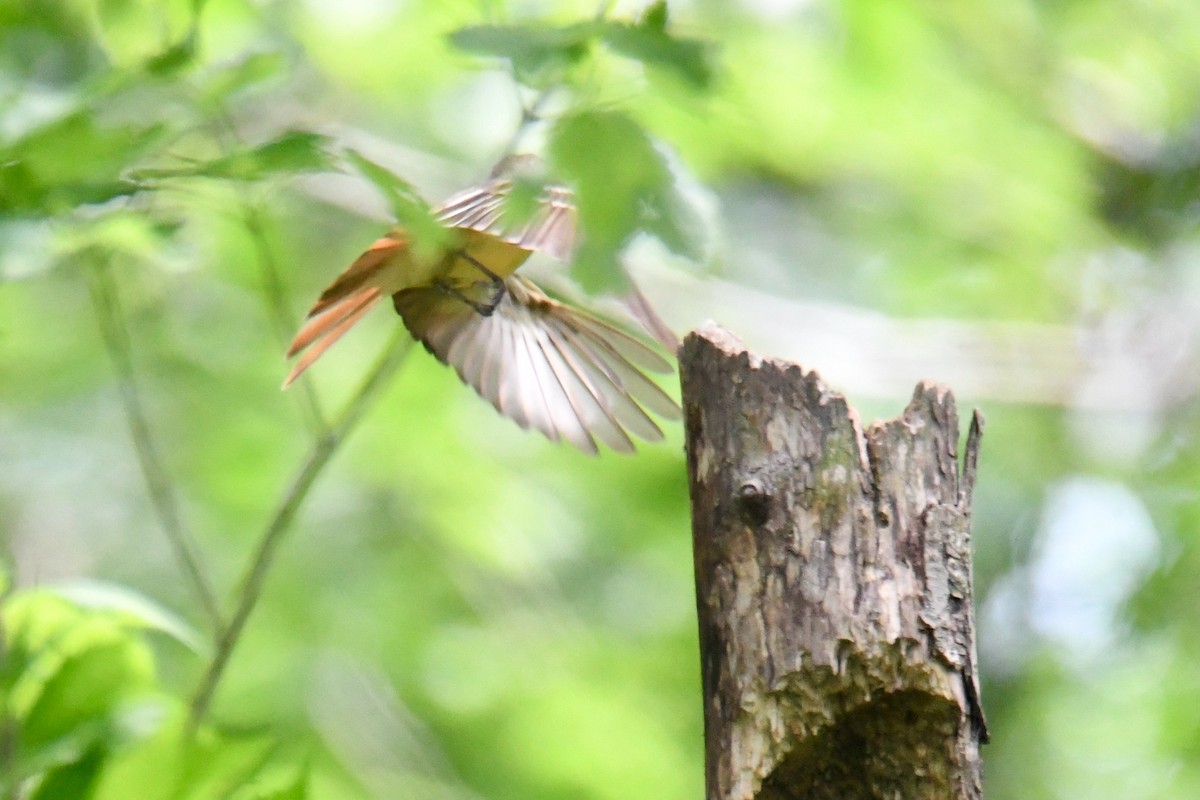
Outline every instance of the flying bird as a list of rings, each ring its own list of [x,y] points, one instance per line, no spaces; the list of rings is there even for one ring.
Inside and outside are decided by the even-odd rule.
[[[404,229],[396,228],[375,242],[323,291],[288,349],[287,357],[300,356],[283,385],[288,386],[384,297],[388,297],[413,337],[505,416],[556,441],[564,440],[586,452],[597,453],[597,441],[618,452],[633,452],[633,436],[650,441],[662,439],[662,431],[650,414],[671,420],[680,418],[679,406],[645,373],[670,373],[673,365],[643,341],[582,308],[553,299],[531,281],[515,272],[536,251],[563,261],[570,259],[576,234],[576,213],[570,189],[554,185],[545,186],[528,221],[513,225],[505,211],[518,174],[526,174],[538,161],[524,154],[503,159],[486,182],[453,195],[433,211],[438,221],[449,230],[448,244],[431,252],[416,246]],[[630,307],[656,339],[675,352],[674,335],[655,317],[642,296],[635,293]]]

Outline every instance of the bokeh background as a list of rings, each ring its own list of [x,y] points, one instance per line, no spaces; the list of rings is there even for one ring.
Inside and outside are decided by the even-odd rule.
[[[379,311],[313,368],[309,385],[280,393],[283,345],[315,293],[387,225],[408,188],[432,202],[482,177],[520,129],[519,148],[538,150],[570,114],[614,114],[647,132],[691,221],[688,247],[639,236],[621,255],[625,266],[679,331],[716,318],[757,350],[815,368],[870,419],[899,415],[918,379],[940,380],[988,417],[973,521],[983,693],[994,741],[984,751],[991,799],[1200,797],[1200,267],[1200,5],[1191,0],[892,2],[888,0],[673,1],[666,31],[713,48],[576,46],[562,27],[594,17],[595,3],[343,0],[6,0],[0,7],[0,535],[11,586],[4,623],[12,636],[42,624],[67,635],[10,641],[0,765],[47,797],[152,797],[176,780],[197,798],[236,784],[240,797],[699,798],[703,791],[701,707],[685,468],[679,427],[635,456],[588,457],[517,429],[418,348],[397,356],[395,317]],[[212,658],[212,622],[163,529],[189,536],[223,616],[232,608],[251,555],[314,452],[319,468],[281,535],[261,594],[204,721],[205,753],[185,769],[161,750]],[[321,435],[383,355],[395,363],[336,449]],[[450,34],[482,25],[526,25],[498,42]],[[521,114],[548,85],[543,124],[521,126]],[[637,23],[646,5],[618,1],[606,19]],[[479,52],[535,44],[515,66]],[[624,173],[604,143],[602,172]],[[21,673],[41,653],[42,679]]]

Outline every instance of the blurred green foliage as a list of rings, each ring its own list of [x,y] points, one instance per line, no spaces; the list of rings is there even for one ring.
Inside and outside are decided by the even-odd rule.
[[[1191,798],[1200,795],[1200,421],[1195,402],[1200,310],[1196,197],[1200,181],[1200,6],[1188,0],[1074,2],[819,0],[617,4],[598,18],[594,5],[297,0],[9,0],[0,7],[0,537],[13,572],[0,616],[0,795],[31,798],[700,797],[702,729],[682,432],[632,458],[587,458],[517,430],[416,349],[340,439],[330,433],[397,326],[387,313],[370,318],[314,370],[312,382],[281,394],[282,349],[310,298],[393,219],[433,237],[427,204],[477,180],[509,145],[541,151],[576,188],[588,237],[572,274],[590,290],[620,286],[615,256],[643,234],[731,281],[779,297],[852,305],[898,319],[1049,323],[1077,333],[1085,360],[1099,341],[1124,365],[1098,387],[1130,403],[1083,403],[1087,388],[1020,407],[968,395],[989,414],[975,518],[984,698],[994,738],[985,753],[989,798]],[[192,726],[189,705],[219,646],[204,592],[227,622],[254,551],[281,508],[290,514],[255,607],[203,720]],[[711,189],[719,230],[696,209],[692,174]],[[313,488],[289,507],[286,495],[316,458]],[[892,416],[905,397],[850,398]],[[190,542],[207,590],[178,563]]]

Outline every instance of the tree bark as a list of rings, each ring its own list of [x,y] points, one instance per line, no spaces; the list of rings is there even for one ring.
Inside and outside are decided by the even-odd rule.
[[[791,363],[759,358],[722,329],[710,325],[686,337],[680,359],[690,479],[705,718],[707,800],[971,799],[982,797],[979,745],[988,738],[978,693],[971,593],[970,508],[982,419],[973,415],[961,477],[957,457],[958,421],[952,394],[945,388],[922,382],[901,418],[862,428],[855,411],[815,375]]]

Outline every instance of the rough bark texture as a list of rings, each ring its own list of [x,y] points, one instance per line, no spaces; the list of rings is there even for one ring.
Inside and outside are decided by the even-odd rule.
[[[975,668],[969,532],[971,494],[982,419],[973,418],[962,476],[957,458],[958,421],[952,394],[942,387],[922,383],[902,417],[863,430],[855,412],[812,373],[790,363],[760,359],[713,325],[688,335],[680,357],[690,475],[705,714],[707,800],[982,798],[979,744],[986,739]]]

